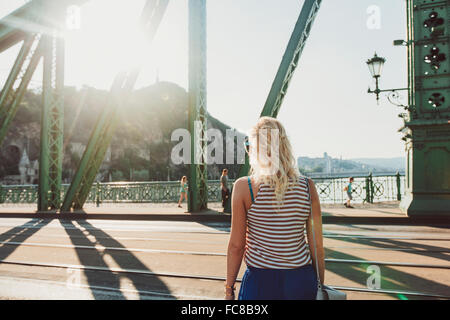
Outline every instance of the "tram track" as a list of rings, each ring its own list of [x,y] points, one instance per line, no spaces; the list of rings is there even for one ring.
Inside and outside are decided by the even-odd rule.
[[[425,241],[443,241],[445,242],[450,241],[450,238],[446,237],[422,237],[400,236],[373,236],[361,234],[342,234],[328,233],[325,231],[323,235],[324,238],[335,239],[351,239],[349,238],[365,240],[402,240]],[[99,230],[103,231],[118,232],[130,232],[135,231],[153,233],[165,233],[169,234],[176,233],[182,234],[209,235],[229,235],[229,232],[216,232],[194,231],[163,230],[158,231],[152,230],[136,230],[124,229],[120,230],[116,229],[104,229],[86,227],[81,230],[91,231],[95,232]],[[99,236],[98,239],[106,239],[113,238],[116,240],[150,241],[180,241],[184,242],[185,240],[145,237],[122,237],[118,236],[104,237]],[[29,233],[20,231],[12,232],[6,231],[11,236],[17,235],[19,234],[24,236],[28,235],[38,237],[66,237],[66,235],[46,234],[45,236],[30,232]],[[41,229],[38,227],[17,227],[14,229]],[[68,230],[79,230],[81,229],[71,226],[64,229]],[[50,227],[54,229],[61,229],[58,227]],[[77,238],[82,236],[72,236],[70,237]]]
[[[337,239],[341,238],[343,239],[354,238],[352,239],[373,240],[404,240],[425,241],[450,241],[450,238],[442,238],[434,237],[436,238],[418,237],[396,236],[392,237],[392,236],[387,237],[375,236],[357,235],[359,234],[351,235],[327,234],[324,234],[323,236],[324,238]]]
[[[186,251],[158,249],[134,248],[109,247],[99,246],[63,245],[65,244],[43,243],[24,242],[2,241],[0,245],[25,246],[50,247],[55,247],[77,249],[86,249],[109,250],[127,251],[134,252],[165,253],[175,253],[196,255],[225,256],[225,253],[209,252]],[[450,250],[432,250],[404,248],[374,248],[368,247],[346,246],[325,246],[326,249],[343,249],[375,251],[397,251],[415,253],[450,253]],[[144,241],[174,242],[187,243],[202,244],[205,242],[200,240],[170,239],[160,239],[148,238]],[[135,238],[122,238],[118,237],[113,240],[130,240],[137,241],[143,239]],[[208,244],[224,244],[221,242],[208,242]],[[96,239],[111,239],[107,237],[96,237]],[[81,236],[71,236],[71,238],[86,238]],[[67,238],[62,235],[60,236],[53,236],[59,238]],[[45,238],[50,237],[46,235]]]
[[[89,231],[95,231],[99,229],[110,232],[138,232],[161,233],[199,234],[212,235],[228,235],[230,231],[230,224],[209,222],[202,224],[198,222],[182,222],[178,221],[167,224],[160,224],[159,221],[155,224],[121,224],[121,227],[117,227],[112,223],[104,223],[102,220],[99,225],[95,224],[91,226],[83,226],[81,229]],[[432,241],[437,240],[450,241],[450,237],[439,238],[432,236],[413,237],[408,234],[417,232],[399,230],[393,231],[361,231],[367,234],[355,233],[349,233],[348,229],[341,234],[337,233],[332,230],[325,228],[323,231],[324,237],[335,238],[348,238],[352,237],[356,238],[365,239],[421,240]],[[42,229],[40,225],[35,225],[36,221],[30,221],[24,225],[18,226],[14,223],[0,224],[0,229],[10,227],[17,230],[28,229]],[[54,229],[76,230],[80,228],[71,223],[67,223],[60,221],[58,225],[50,224],[43,227],[47,230]],[[431,231],[420,232],[426,234],[436,234],[435,230]],[[437,232],[446,236],[449,233],[443,232]],[[366,235],[369,233],[381,234],[383,235]],[[346,227],[346,225],[340,225],[340,227]],[[393,225],[390,227],[397,227]],[[38,219],[39,221],[44,219]],[[398,235],[399,233],[404,235]]]
[[[196,275],[184,273],[155,272],[146,270],[130,269],[91,266],[68,264],[45,263],[41,262],[8,261],[0,260],[0,264],[18,265],[22,266],[66,269],[99,272],[109,272],[123,274],[136,274],[157,277],[164,277],[212,281],[222,282],[226,280],[226,277],[220,276],[214,276]],[[437,299],[450,299],[450,295],[444,295],[432,293],[421,292],[400,290],[388,289],[371,289],[360,287],[354,287],[330,285],[330,287],[340,290],[351,292],[362,292],[372,294],[384,294],[434,298]],[[134,293],[146,293],[146,291],[125,289],[121,289],[103,286],[81,285],[85,288],[88,288],[92,290],[105,290],[121,292],[124,290]],[[148,291],[148,296],[157,295],[169,297],[169,294],[156,291]],[[242,278],[237,278],[235,282],[242,283]],[[184,296],[188,298],[192,296]]]
[[[0,242],[1,245],[38,247],[57,248],[80,250],[113,251],[131,252],[154,253],[184,255],[212,256],[221,257],[227,257],[226,253],[222,252],[213,252],[191,251],[176,250],[156,249],[135,248],[115,247],[96,245],[91,246],[87,245],[56,244],[38,243],[32,243],[10,242]],[[441,269],[450,269],[450,265],[426,264],[407,263],[401,262],[381,261],[377,261],[354,259],[339,259],[325,258],[325,263],[365,264],[401,267],[418,268]]]

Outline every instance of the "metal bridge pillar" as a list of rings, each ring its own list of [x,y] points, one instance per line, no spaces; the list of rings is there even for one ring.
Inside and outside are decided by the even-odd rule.
[[[38,203],[38,211],[46,211],[60,208],[61,202],[61,187],[63,147],[63,102],[64,80],[64,40],[61,34],[63,19],[64,7],[62,4],[56,5],[56,2],[50,0],[45,2],[48,12],[46,16],[48,20],[43,22],[49,27],[51,34],[46,33],[42,35],[43,47],[43,90],[42,94],[43,100],[41,120],[41,141],[39,161],[39,180]]]
[[[207,145],[207,128],[206,73],[206,0],[189,0],[189,129],[191,136],[191,161],[189,175],[189,188],[188,211],[195,212],[207,208],[207,200],[208,196],[207,183],[206,149]]]
[[[408,72],[409,94],[409,111],[405,116],[405,124],[402,130],[406,144],[407,161],[406,166],[406,194],[401,203],[400,208],[411,217],[450,216],[450,43],[450,1],[444,0],[407,0],[408,39]]]

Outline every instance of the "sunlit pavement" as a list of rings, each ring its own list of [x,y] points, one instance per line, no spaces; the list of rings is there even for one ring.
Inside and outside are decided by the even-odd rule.
[[[0,218],[0,298],[5,299],[222,299],[226,267],[226,251],[229,234],[229,222],[152,221],[79,219],[75,220],[12,218]],[[372,224],[348,224],[324,224],[324,243],[326,250],[326,284],[347,289],[348,299],[428,299],[450,297],[450,230],[444,225],[404,225]],[[343,214],[348,211],[337,206],[323,207],[324,214]],[[359,210],[378,210],[382,214],[394,214],[396,209],[382,206]],[[358,289],[380,290],[376,293],[358,292]],[[238,277],[242,277],[245,267],[243,263]]]
[[[188,213],[186,203],[179,209],[175,203],[103,203],[99,206],[89,203],[81,210],[69,213],[36,212],[36,204],[9,204],[0,204],[0,217],[9,218],[57,218],[80,219],[131,220],[180,221],[203,222],[216,222],[229,223],[231,219],[230,213],[224,213],[221,203],[208,203],[208,209],[197,213]],[[399,210],[399,202],[384,202],[373,204],[354,204],[355,209],[348,209],[342,204],[322,204],[322,211],[323,223],[328,224],[364,224],[415,225],[450,225],[450,216],[446,219],[440,218],[411,219]]]

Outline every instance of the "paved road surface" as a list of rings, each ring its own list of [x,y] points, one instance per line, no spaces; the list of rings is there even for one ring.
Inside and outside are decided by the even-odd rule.
[[[148,221],[98,220],[80,220],[76,221],[12,218],[0,218],[0,298],[5,299],[223,299],[223,283],[226,271],[226,251],[230,226],[225,223],[212,223]],[[399,292],[394,294],[346,291],[349,299],[408,299],[427,298],[408,295],[403,292],[418,292],[450,297],[450,229],[437,227],[372,225],[324,225],[326,254],[326,283],[333,286],[367,289],[367,282],[371,274],[366,272],[369,266],[378,266],[381,273],[381,290],[393,290]],[[245,267],[243,263],[239,277],[241,277]]]

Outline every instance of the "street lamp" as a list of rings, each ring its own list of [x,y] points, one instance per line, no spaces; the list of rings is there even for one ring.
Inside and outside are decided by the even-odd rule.
[[[386,59],[381,57],[378,57],[376,53],[375,53],[373,58],[370,59],[366,62],[369,68],[369,70],[376,83],[376,89],[372,91],[369,86],[368,93],[374,93],[376,94],[377,104],[379,104],[379,95],[381,91],[379,88],[379,79],[381,75],[382,69],[386,61]]]
[[[382,57],[377,56],[377,54],[375,53],[373,58],[369,59],[367,62],[367,64],[371,73],[374,78],[377,78],[381,76],[382,69],[386,61],[386,59]]]
[[[380,99],[379,97],[381,92],[390,92],[388,99],[394,105],[402,107],[407,108],[407,106],[393,102],[392,99],[398,99],[399,97],[397,91],[408,90],[408,88],[392,89],[383,90],[379,88],[379,79],[381,75],[383,67],[387,59],[380,57],[375,53],[373,57],[366,62],[369,68],[370,73],[375,80],[375,86],[376,84],[375,90],[368,89],[368,93],[372,93],[376,94],[377,105]]]

